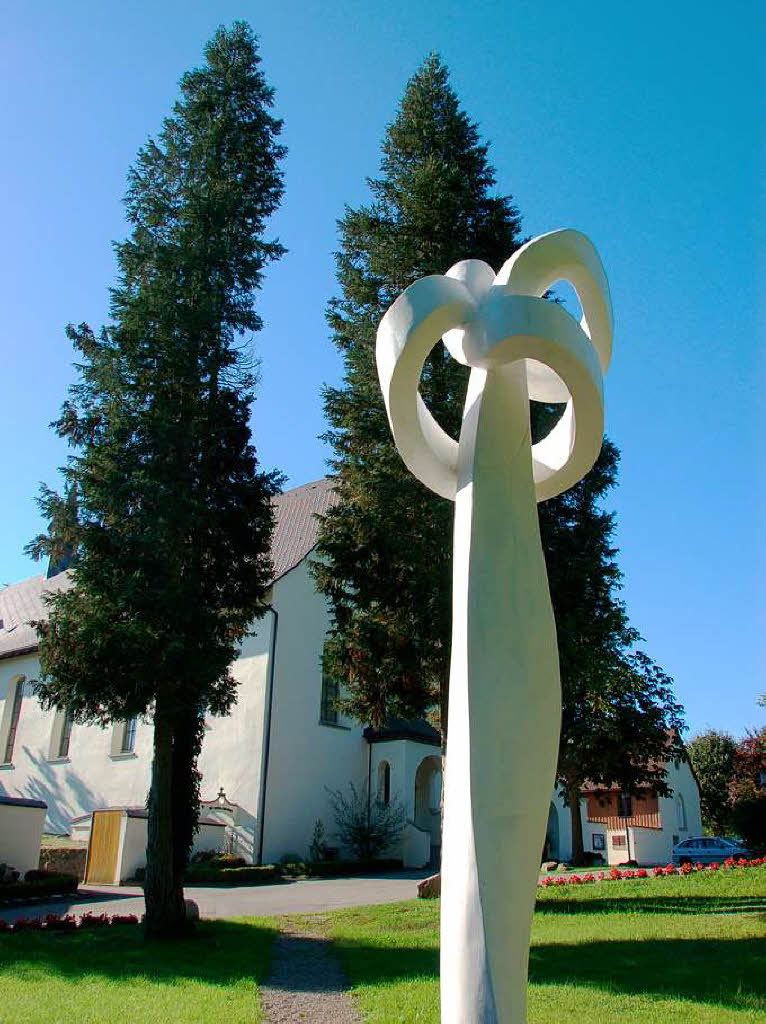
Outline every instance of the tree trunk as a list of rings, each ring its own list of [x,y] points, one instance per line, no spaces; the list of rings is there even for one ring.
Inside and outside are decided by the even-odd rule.
[[[572,847],[572,855],[571,860],[572,864],[582,866],[585,860],[584,850],[583,830],[580,803],[580,786],[576,785],[567,789],[567,798],[571,815]]]
[[[173,837],[173,735],[171,723],[158,707],[155,714],[154,727],[154,751],[151,786],[148,803],[148,833],[145,890],[146,913],[145,920],[145,934],[147,938],[176,938],[185,931],[185,910],[181,878],[175,868]]]

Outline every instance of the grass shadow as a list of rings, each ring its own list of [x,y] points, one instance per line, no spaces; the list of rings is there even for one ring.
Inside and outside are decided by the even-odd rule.
[[[717,913],[766,913],[766,897],[734,896],[693,896],[689,895],[667,896],[650,895],[646,897],[601,898],[596,901],[574,898],[538,899],[535,908],[536,913],[544,915],[551,914],[634,913],[695,915]]]
[[[277,929],[264,922],[249,923],[243,921],[201,921],[193,937],[175,942],[146,942],[139,926],[121,926],[65,933],[30,932],[0,936],[0,987],[3,972],[69,980],[104,978],[114,982],[127,982],[138,977],[154,983],[172,985],[183,979],[217,986],[225,986],[246,979],[260,984],[265,978]]]
[[[652,939],[641,940],[608,940],[582,943],[533,945],[530,955],[530,982],[539,985],[573,985],[596,988],[629,995],[688,1000],[736,1009],[752,1006],[753,1001],[762,1002],[766,1010],[766,939],[746,938],[722,939]],[[439,979],[439,955],[436,949],[393,946],[371,946],[351,940],[340,940],[337,944],[346,971],[355,984],[388,984],[406,981]]]

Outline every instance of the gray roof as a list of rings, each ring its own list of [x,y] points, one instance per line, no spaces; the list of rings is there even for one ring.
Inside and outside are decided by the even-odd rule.
[[[324,513],[337,501],[332,481],[326,478],[289,490],[275,499],[276,520],[271,553],[274,571],[273,582],[277,581],[301,562],[316,545],[319,525],[314,515]],[[35,651],[37,647],[37,634],[29,622],[46,618],[47,611],[43,596],[49,592],[59,592],[71,586],[71,574],[67,570],[49,579],[42,575],[0,589],[0,659]]]
[[[338,502],[337,496],[333,488],[333,480],[324,478],[287,491],[275,499],[276,520],[271,553],[275,582],[296,566],[309,554],[317,542],[319,525],[315,515],[321,515]]]
[[[30,652],[37,649],[37,634],[30,622],[47,618],[47,609],[43,599],[46,593],[67,590],[71,585],[70,573],[65,572],[49,579],[42,575],[38,575],[19,583],[0,589],[0,658]]]

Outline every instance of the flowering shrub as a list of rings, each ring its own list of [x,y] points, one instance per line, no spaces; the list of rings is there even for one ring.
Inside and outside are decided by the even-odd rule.
[[[0,919],[0,933],[31,931],[72,932],[79,929],[88,929],[106,927],[113,925],[135,925],[139,924],[139,918],[134,914],[122,915],[118,914],[112,915],[105,914],[95,915],[89,912],[78,918],[71,914],[61,916],[53,913],[49,914],[43,919],[39,917],[27,918],[20,918],[13,924]]]
[[[668,864],[664,870],[665,875],[667,876],[676,875],[676,869],[673,864]]]
[[[725,869],[730,869],[734,867],[735,861],[733,857],[729,857],[724,861],[724,865]]]
[[[13,932],[30,931],[38,931],[43,929],[43,921],[38,917],[34,918],[20,918],[13,923]]]
[[[592,883],[596,881],[595,875],[592,873],[588,873],[590,874],[585,875],[583,879],[584,883]]]
[[[647,870],[643,868],[639,868],[636,873],[637,878],[647,878],[648,876]]]
[[[688,875],[692,873],[692,867],[691,863],[687,861],[681,865],[680,871],[682,875]]]
[[[110,918],[108,914],[104,913],[97,915],[88,912],[80,917],[79,927],[83,929],[90,929],[95,928],[108,927],[110,923]]]
[[[77,929],[78,925],[77,919],[74,916],[69,914],[62,916],[55,914],[48,914],[45,918],[45,925],[48,930],[55,931],[73,931]]]

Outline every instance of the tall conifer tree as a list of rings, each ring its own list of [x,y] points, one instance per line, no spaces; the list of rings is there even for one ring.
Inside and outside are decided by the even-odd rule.
[[[244,22],[219,30],[205,48],[205,64],[182,77],[181,96],[156,139],[143,146],[129,174],[126,207],[132,234],[115,248],[120,278],[112,293],[112,323],[96,334],[85,324],[67,331],[81,358],[78,379],[55,427],[75,450],[64,472],[70,501],[45,488],[40,499],[52,529],[30,545],[36,555],[73,551],[73,588],[52,597],[49,621],[39,624],[41,676],[36,689],[44,705],[66,707],[78,720],[103,723],[146,714],[154,721],[154,741],[146,875],[147,933],[161,937],[177,934],[184,926],[182,876],[199,816],[199,775],[196,768],[206,713],[227,713],[237,697],[229,666],[253,619],[262,613],[270,577],[271,500],[281,482],[278,474],[259,471],[248,425],[254,380],[246,353],[237,339],[262,327],[252,301],[266,265],[284,252],[279,242],[265,239],[266,222],[282,198],[280,123],[269,114],[274,96],[262,73],[256,38]]]
[[[329,304],[328,321],[346,366],[342,387],[324,389],[339,501],[323,521],[315,570],[319,587],[330,599],[335,621],[325,651],[325,666],[344,687],[344,709],[361,721],[379,725],[391,716],[412,717],[437,707],[443,739],[446,735],[451,622],[452,504],[429,491],[406,469],[393,444],[375,367],[375,334],[381,317],[400,292],[420,276],[443,273],[458,260],[478,257],[497,270],[521,243],[519,214],[510,196],[494,195],[495,176],[477,128],[461,109],[441,60],[432,54],[408,83],[400,108],[384,139],[380,178],[369,181],[372,204],[346,212],[340,223],[341,245],[336,260],[341,295]],[[673,700],[669,679],[646,656],[632,650],[638,638],[617,595],[621,577],[612,545],[613,519],[599,504],[616,480],[619,454],[607,440],[595,467],[574,489],[539,506],[541,531],[558,634],[564,707],[558,781],[569,795],[577,853],[583,855],[578,792],[586,779],[618,781],[629,789],[642,781],[663,791],[665,753],[680,757],[680,709]],[[426,359],[420,393],[436,418],[454,438],[459,432],[468,372],[439,344]],[[533,439],[545,433],[561,409],[531,403]]]

